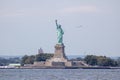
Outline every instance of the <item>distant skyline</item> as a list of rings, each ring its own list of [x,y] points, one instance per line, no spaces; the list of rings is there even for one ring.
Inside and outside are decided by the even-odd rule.
[[[42,48],[45,53],[54,53],[54,47],[57,42],[57,35],[56,30],[55,19],[57,19],[59,24],[61,24],[64,31],[64,39],[63,41],[65,45],[65,53],[68,55],[86,55],[90,54],[95,55],[116,56],[120,56],[120,4],[120,0],[67,0],[16,0],[0,0],[0,55],[23,55],[27,54],[28,55],[34,55],[38,53],[38,48]]]

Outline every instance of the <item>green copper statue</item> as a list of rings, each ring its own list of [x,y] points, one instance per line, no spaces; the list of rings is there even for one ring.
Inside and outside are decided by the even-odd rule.
[[[62,44],[63,42],[63,36],[64,32],[61,27],[61,25],[57,23],[57,20],[55,20],[55,21],[57,28],[57,40],[58,44]]]

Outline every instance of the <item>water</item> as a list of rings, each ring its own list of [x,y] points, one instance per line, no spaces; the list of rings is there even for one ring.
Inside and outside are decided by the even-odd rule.
[[[0,80],[120,80],[120,69],[0,69]]]

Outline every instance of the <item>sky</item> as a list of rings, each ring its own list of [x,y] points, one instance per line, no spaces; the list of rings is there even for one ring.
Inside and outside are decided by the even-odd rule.
[[[54,53],[54,47],[56,43],[57,45],[57,37],[55,21],[57,19],[59,24],[61,24],[64,31],[64,35],[63,40],[65,47],[65,51],[66,55],[92,55],[113,56],[120,56],[120,4],[120,0],[0,0],[0,55],[34,55],[38,53],[38,48],[42,48],[45,53]]]

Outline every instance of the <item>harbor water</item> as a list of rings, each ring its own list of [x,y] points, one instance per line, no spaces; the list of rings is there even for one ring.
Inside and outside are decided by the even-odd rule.
[[[120,69],[0,69],[0,80],[120,80]]]

